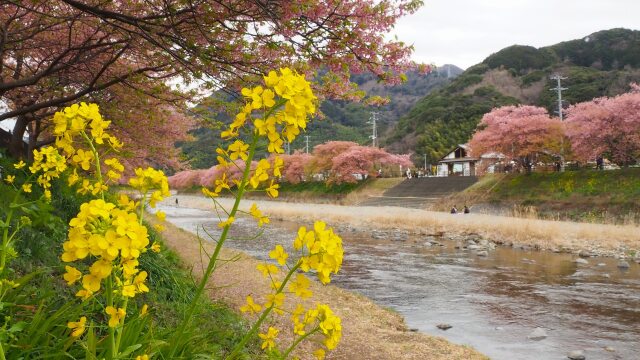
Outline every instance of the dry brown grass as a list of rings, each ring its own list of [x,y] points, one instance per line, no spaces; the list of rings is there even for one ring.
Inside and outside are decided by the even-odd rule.
[[[327,303],[343,320],[343,338],[337,349],[328,355],[328,359],[362,360],[377,359],[461,359],[488,359],[471,348],[453,344],[442,338],[408,331],[402,317],[398,314],[381,308],[368,299],[333,286],[322,286],[316,282],[312,282],[313,298],[305,302],[308,307],[318,302]],[[258,261],[244,254],[223,248],[221,259],[234,259],[217,268],[210,283],[209,296],[213,299],[222,301],[237,309],[243,304],[247,295],[252,295],[259,302],[269,291],[269,285],[256,269]],[[192,269],[195,276],[200,278],[204,266],[202,250],[212,253],[213,243],[204,243],[203,247],[197,236],[167,224],[167,229],[163,234],[165,244],[179,255],[187,267]],[[287,315],[273,317],[269,325],[282,329],[279,338],[282,346],[286,346],[292,342],[291,325]],[[303,359],[311,359],[314,348],[310,342],[305,342],[296,354]],[[186,204],[188,200],[181,197],[181,204]],[[294,308],[293,304],[289,303],[289,309]]]
[[[633,225],[616,225],[570,222],[508,217],[482,214],[454,215],[447,213],[395,207],[361,207],[319,204],[304,204],[267,201],[258,201],[258,206],[273,217],[299,221],[310,221],[321,219],[333,223],[348,223],[357,227],[370,228],[399,228],[415,231],[466,233],[477,233],[489,239],[506,242],[525,244],[542,248],[558,248],[615,250],[626,249],[640,249],[640,227]],[[207,209],[210,204],[206,199],[199,197],[190,197],[184,201],[191,206]],[[252,202],[243,202],[243,206],[248,209]],[[224,203],[230,204],[230,200],[220,199]]]

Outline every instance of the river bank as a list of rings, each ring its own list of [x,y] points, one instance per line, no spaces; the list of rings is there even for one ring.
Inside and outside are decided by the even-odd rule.
[[[633,225],[614,225],[518,218],[483,214],[456,214],[395,207],[365,207],[324,204],[293,203],[277,201],[252,200],[244,200],[241,205],[246,211],[254,201],[266,213],[275,219],[298,221],[324,220],[347,231],[352,228],[371,231],[373,237],[378,236],[402,239],[407,234],[417,234],[436,240],[449,240],[460,242],[460,246],[466,246],[469,239],[477,243],[475,250],[490,251],[492,247],[503,245],[518,248],[544,250],[556,252],[571,253],[581,257],[605,256],[618,258],[623,261],[635,261],[640,263],[640,227]],[[182,206],[204,209],[211,209],[211,200],[197,195],[185,195],[181,194],[177,196]],[[226,206],[230,205],[232,200],[223,198],[217,200]],[[175,196],[166,201],[173,203]]]
[[[487,359],[485,356],[468,347],[453,344],[442,338],[410,331],[401,315],[395,312],[380,307],[367,298],[333,286],[322,286],[314,281],[311,286],[314,296],[306,302],[308,306],[316,301],[326,303],[342,318],[343,330],[343,337],[337,349],[328,355],[327,359]],[[210,285],[209,295],[212,299],[224,302],[233,308],[237,309],[244,304],[246,295],[251,295],[256,299],[262,299],[269,291],[269,285],[255,268],[259,261],[241,252],[223,248],[220,259],[225,259],[215,273]],[[200,278],[204,265],[204,252],[211,252],[213,247],[212,242],[201,241],[196,235],[166,223],[167,228],[163,234],[165,244],[179,255],[183,261],[185,267],[192,269],[195,277]],[[290,330],[291,324],[287,315],[275,316],[270,325],[282,329],[279,338],[280,344],[286,347],[292,340]],[[305,343],[296,354],[303,359],[309,359],[314,348],[311,343]],[[197,203],[196,199],[188,200],[181,196],[180,201],[181,205]],[[165,202],[171,205],[174,200],[170,199]],[[294,308],[293,304],[289,304],[290,310]]]

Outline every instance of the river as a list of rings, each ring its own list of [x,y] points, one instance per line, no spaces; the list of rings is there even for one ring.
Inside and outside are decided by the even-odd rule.
[[[430,236],[409,234],[396,240],[374,238],[371,231],[338,226],[337,231],[344,239],[345,257],[343,268],[332,284],[360,293],[404,316],[409,327],[418,331],[444,337],[455,343],[469,345],[494,359],[565,359],[569,351],[582,350],[587,359],[640,359],[640,266],[633,262],[626,271],[617,267],[618,261],[612,258],[588,258],[586,263],[575,263],[575,255],[513,249],[499,246],[485,256],[478,256],[476,251],[456,247],[456,242]],[[240,250],[263,260],[276,243],[290,247],[298,225],[279,221],[268,226],[259,240],[248,240],[255,228],[255,221],[240,217],[236,222],[235,239],[229,239],[226,246]],[[159,208],[167,213],[167,220],[186,230],[194,232],[202,226],[215,237],[219,233],[213,212],[188,208],[163,205]],[[543,328],[548,336],[538,341],[527,338],[536,327]],[[444,332],[435,326],[441,322],[453,326]]]

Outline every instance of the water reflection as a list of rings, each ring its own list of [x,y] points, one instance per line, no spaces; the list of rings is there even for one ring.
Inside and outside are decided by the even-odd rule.
[[[563,359],[570,350],[584,350],[587,359],[637,359],[640,351],[640,267],[634,263],[626,272],[616,268],[617,260],[608,258],[588,259],[589,264],[576,264],[572,255],[498,248],[486,257],[478,257],[474,251],[456,249],[453,241],[440,241],[444,246],[425,246],[425,238],[411,236],[405,241],[374,240],[368,232],[341,232],[345,243],[345,261],[342,271],[333,281],[337,285],[363,294],[380,304],[394,309],[405,316],[409,326],[424,332],[445,337],[457,343],[470,345],[495,359]],[[265,258],[268,251],[278,242],[290,247],[296,228],[294,224],[279,222],[266,230],[260,241],[232,240],[227,244],[259,258]],[[180,208],[166,207],[167,219],[190,231],[200,223],[214,234],[219,233],[209,213]],[[237,238],[250,236],[255,226],[251,220],[237,219],[239,227],[233,234]],[[549,337],[540,341],[529,340],[527,336],[537,327],[545,328]],[[453,325],[449,331],[438,330],[434,325],[444,322]],[[613,353],[604,347],[614,348]]]

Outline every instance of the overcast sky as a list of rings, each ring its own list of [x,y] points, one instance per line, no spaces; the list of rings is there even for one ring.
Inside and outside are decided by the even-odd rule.
[[[395,31],[399,39],[415,46],[414,61],[442,65],[448,63],[464,68],[479,63],[491,54],[505,47],[515,44],[539,47],[552,45],[562,41],[582,38],[596,31],[622,27],[635,30],[640,30],[640,0],[424,0],[425,4],[416,14],[400,19]]]

